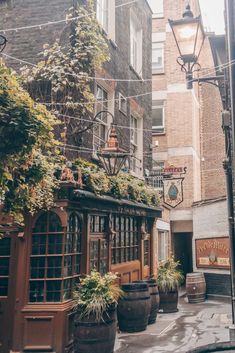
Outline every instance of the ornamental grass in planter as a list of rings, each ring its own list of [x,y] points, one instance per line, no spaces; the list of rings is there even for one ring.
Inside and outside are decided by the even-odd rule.
[[[116,308],[118,300],[122,294],[122,292],[117,283],[117,276],[111,273],[107,273],[103,277],[99,272],[93,271],[83,279],[74,293],[75,310],[76,310],[74,325],[74,353],[86,353],[90,352],[103,353],[113,353],[117,327],[117,319]]]
[[[179,264],[179,261],[174,261],[173,255],[165,260],[160,262],[158,269],[158,278],[157,276],[159,291],[160,299],[160,303],[159,310],[165,313],[169,313],[178,311],[178,289],[184,278],[183,274],[181,272],[178,268]]]

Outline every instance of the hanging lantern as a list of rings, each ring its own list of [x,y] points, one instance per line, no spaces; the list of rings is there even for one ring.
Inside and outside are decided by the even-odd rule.
[[[129,155],[129,153],[125,150],[119,147],[119,144],[115,127],[112,125],[110,134],[107,142],[106,147],[99,149],[101,150],[97,152],[97,155],[101,163],[107,174],[107,175],[112,176],[117,175],[120,171],[121,169],[124,165]]]

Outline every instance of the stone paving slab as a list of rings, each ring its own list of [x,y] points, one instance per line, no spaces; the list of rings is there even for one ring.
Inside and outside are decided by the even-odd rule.
[[[147,330],[142,332],[133,334],[127,333],[119,333],[116,342],[115,349],[115,353],[185,353],[189,350],[206,344],[229,340],[229,332],[228,328],[231,322],[231,306],[229,302],[225,300],[209,300],[203,303],[197,304],[189,304],[186,298],[180,298],[179,312],[170,314],[159,314],[155,324],[148,326]]]

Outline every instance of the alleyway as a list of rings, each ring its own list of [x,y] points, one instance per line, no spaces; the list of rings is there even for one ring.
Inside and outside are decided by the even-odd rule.
[[[158,314],[157,322],[153,325],[149,326],[147,330],[141,333],[131,334],[126,334],[120,333],[117,340],[115,353],[184,353],[193,348],[207,344],[216,342],[229,340],[229,332],[228,328],[231,320],[231,306],[229,301],[225,299],[215,300],[208,300],[204,303],[198,304],[188,304],[187,299],[183,297],[180,299],[179,312],[172,314]]]

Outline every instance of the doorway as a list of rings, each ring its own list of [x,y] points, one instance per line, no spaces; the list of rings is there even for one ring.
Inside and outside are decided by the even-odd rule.
[[[173,238],[173,242],[174,254],[175,260],[180,262],[180,268],[184,275],[185,277],[187,273],[189,273],[193,272],[192,250],[192,233],[174,233]]]

